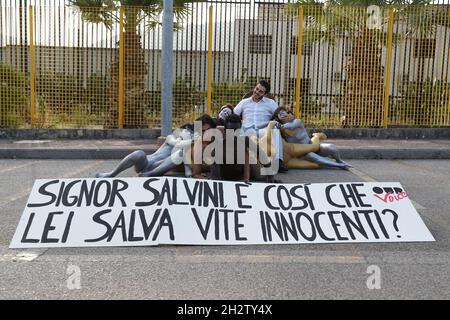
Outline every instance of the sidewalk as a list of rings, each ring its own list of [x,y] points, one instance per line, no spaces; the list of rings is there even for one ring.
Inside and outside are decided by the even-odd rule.
[[[143,150],[148,154],[154,152],[157,148],[156,139],[140,139],[136,140],[114,139],[76,139],[20,140],[0,139],[0,159],[29,159],[33,158],[40,159],[120,159],[135,150]],[[404,139],[400,140],[382,139],[329,139],[324,142],[337,145],[343,159],[450,159],[450,139]]]

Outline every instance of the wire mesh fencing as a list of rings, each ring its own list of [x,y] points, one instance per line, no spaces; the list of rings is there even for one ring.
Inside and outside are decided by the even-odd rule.
[[[254,88],[258,80],[267,79],[271,85],[271,93],[278,104],[289,108],[310,127],[327,127],[450,126],[449,64],[450,50],[450,6],[441,4],[429,5],[376,6],[304,5],[298,3],[242,0],[194,2],[175,9],[173,48],[173,94],[172,117],[175,126],[192,121],[205,111],[214,115],[225,104],[235,105]],[[109,1],[109,6],[81,7],[62,1],[49,2],[0,0],[0,127],[28,128],[134,128],[159,127],[161,122],[161,6],[132,7],[120,5],[120,1]]]

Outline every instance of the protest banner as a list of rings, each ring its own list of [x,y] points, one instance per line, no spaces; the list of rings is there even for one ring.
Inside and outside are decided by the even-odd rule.
[[[229,245],[268,244],[323,243],[389,242],[434,241],[433,237],[414,208],[404,188],[397,182],[369,182],[302,184],[274,184],[233,182],[167,177],[152,178],[74,179],[36,180],[9,248],[66,247],[118,246],[142,246],[165,244]]]

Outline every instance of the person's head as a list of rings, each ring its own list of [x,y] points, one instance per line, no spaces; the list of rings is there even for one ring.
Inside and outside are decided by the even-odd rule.
[[[183,125],[178,129],[176,129],[173,133],[175,137],[180,137],[184,140],[186,140],[191,139],[194,132],[194,126],[191,124],[187,124],[187,123]]]
[[[295,116],[293,115],[291,111],[290,111],[286,108],[282,106],[276,109],[273,115],[273,119],[283,124],[287,123],[293,120],[294,120]]]
[[[265,94],[266,94],[270,93],[270,89],[271,89],[269,82],[265,80],[261,80],[257,83],[265,89]]]
[[[227,104],[223,106],[222,106],[220,110],[219,111],[218,115],[218,119],[225,120],[229,115],[233,114],[233,106],[231,104]]]
[[[225,129],[231,129],[235,130],[241,128],[241,117],[235,114],[230,114],[225,120],[224,125]]]
[[[203,114],[195,120],[201,122],[202,126],[202,132],[204,132],[212,128],[216,128],[216,123],[213,118],[212,118],[207,114]]]
[[[181,126],[180,125],[180,129],[189,130],[187,131],[193,132],[194,130],[194,125],[192,124],[187,123],[185,124]]]
[[[257,101],[261,100],[264,96],[270,92],[270,84],[265,80],[260,80],[254,88],[252,98]]]

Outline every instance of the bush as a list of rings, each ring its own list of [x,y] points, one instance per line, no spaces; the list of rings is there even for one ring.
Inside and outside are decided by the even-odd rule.
[[[448,111],[449,95],[449,88],[446,82],[439,80],[432,80],[428,79],[423,82],[408,82],[403,85],[401,89],[401,96],[394,102],[389,110],[390,123],[394,124],[420,126],[437,126],[448,125],[449,117]]]
[[[212,83],[212,108],[213,114],[216,114],[221,107],[226,104],[230,104],[235,106],[242,100],[243,96],[253,88],[254,84],[251,85],[247,83],[239,82],[223,82],[219,83]]]
[[[15,67],[0,62],[0,127],[19,127],[24,125],[26,121],[25,120],[29,114],[28,110],[27,85],[26,75]]]
[[[37,127],[66,127],[70,126],[81,127],[102,123],[109,109],[109,88],[110,82],[107,77],[94,74],[87,78],[85,89],[82,85],[82,79],[76,75],[48,72],[42,72],[37,76],[36,85],[36,90],[39,102],[38,107],[38,116]]]

